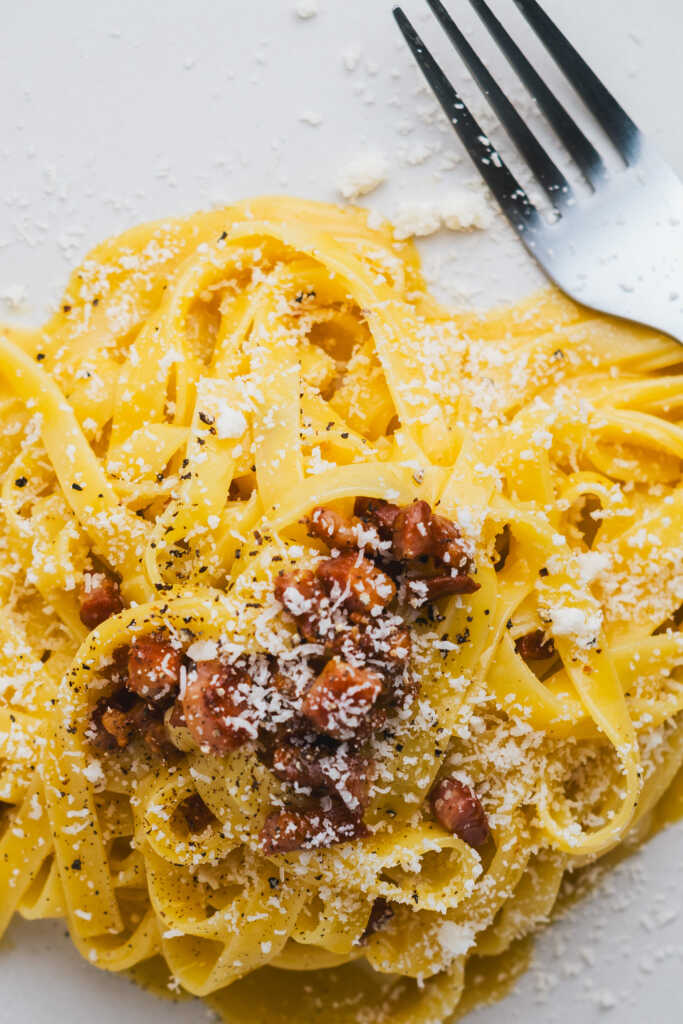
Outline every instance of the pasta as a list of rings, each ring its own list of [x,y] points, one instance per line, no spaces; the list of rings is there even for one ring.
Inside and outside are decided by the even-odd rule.
[[[554,292],[488,316],[447,312],[426,291],[415,250],[360,212],[278,197],[143,226],[99,246],[73,275],[60,309],[42,329],[0,331],[0,594],[0,934],[14,915],[64,918],[78,950],[97,967],[152,978],[163,967],[171,990],[205,997],[226,1022],[310,1022],[324,1014],[329,1024],[425,1024],[450,1020],[523,967],[519,940],[551,916],[565,875],[655,828],[662,799],[680,784],[683,749],[682,349],[667,337],[582,310]],[[341,615],[355,644],[376,644],[364,668],[341,646],[331,661],[320,606]]]

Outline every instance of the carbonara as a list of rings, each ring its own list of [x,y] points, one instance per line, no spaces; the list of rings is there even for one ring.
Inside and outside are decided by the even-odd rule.
[[[14,916],[64,919],[81,954],[99,968],[165,978],[172,991],[201,996],[229,1023],[438,1024],[464,1012],[522,965],[520,940],[551,915],[566,874],[653,830],[676,790],[683,758],[682,348],[668,338],[582,310],[554,292],[488,316],[447,312],[427,293],[414,249],[360,211],[277,197],[140,227],[97,247],[74,274],[58,311],[41,330],[0,330],[0,634],[0,933]]]

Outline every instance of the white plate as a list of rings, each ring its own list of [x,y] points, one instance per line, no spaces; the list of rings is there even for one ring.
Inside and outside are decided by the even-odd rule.
[[[0,318],[37,322],[57,298],[71,268],[92,244],[137,222],[262,193],[284,192],[335,201],[338,170],[360,153],[377,149],[391,160],[390,180],[365,203],[389,215],[401,202],[427,199],[475,179],[466,158],[419,82],[410,57],[392,24],[390,0],[319,0],[320,15],[304,22],[294,15],[295,0],[99,0],[4,2],[0,77]],[[682,828],[673,828],[610,876],[600,891],[539,938],[534,966],[504,1003],[472,1015],[479,1024],[513,1021],[573,1024],[579,1013],[586,1024],[610,1014],[621,1024],[679,1021],[683,940]],[[683,87],[680,53],[683,13],[680,0],[545,0],[549,10],[681,173],[683,169],[680,103]],[[125,979],[101,973],[80,960],[64,937],[64,925],[14,924],[0,954],[0,1021],[117,1023],[121,1021],[196,1022],[206,1017],[197,1003],[174,1007],[141,993]],[[422,245],[430,275],[453,302],[484,306],[525,294],[542,280],[500,218],[487,235],[443,235]],[[420,0],[404,2],[478,113],[484,106]],[[474,21],[464,0],[450,1],[516,99],[522,90]],[[545,69],[550,67],[509,0],[493,3]],[[571,95],[560,75],[550,68],[547,76],[564,98]]]

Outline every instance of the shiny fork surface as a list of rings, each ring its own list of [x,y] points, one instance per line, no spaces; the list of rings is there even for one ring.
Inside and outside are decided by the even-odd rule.
[[[469,1],[544,114],[586,180],[591,193],[580,197],[506,96],[487,67],[481,61],[440,0],[426,0],[552,204],[555,220],[543,216],[524,191],[401,9],[394,8],[395,19],[418,64],[445,113],[520,239],[551,279],[573,299],[599,311],[630,319],[664,332],[683,344],[683,184],[541,7],[537,0],[513,0],[619,153],[624,167],[608,174],[601,155],[534,68],[484,0]]]

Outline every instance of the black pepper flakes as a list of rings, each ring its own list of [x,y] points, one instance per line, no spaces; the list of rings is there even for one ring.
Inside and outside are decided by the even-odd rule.
[[[15,487],[22,488],[26,486],[28,482],[28,478],[21,476],[15,480]]]

